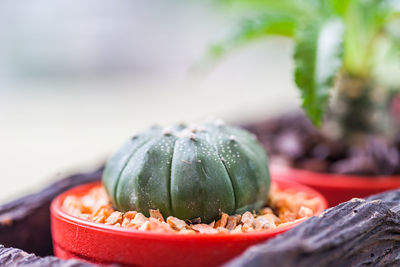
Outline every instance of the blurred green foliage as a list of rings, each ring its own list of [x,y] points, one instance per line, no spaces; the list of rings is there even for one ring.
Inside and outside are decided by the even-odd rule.
[[[295,62],[294,76],[296,84],[301,92],[305,112],[316,125],[320,125],[329,100],[330,91],[333,87],[339,73],[362,78],[369,79],[376,75],[376,69],[382,69],[381,65],[390,65],[400,70],[400,0],[286,0],[223,0],[224,5],[234,6],[237,10],[248,13],[250,17],[241,22],[234,33],[224,41],[212,46],[210,51],[212,56],[216,59],[220,58],[235,48],[258,38],[273,35],[278,35],[293,38],[295,44],[293,57]]]

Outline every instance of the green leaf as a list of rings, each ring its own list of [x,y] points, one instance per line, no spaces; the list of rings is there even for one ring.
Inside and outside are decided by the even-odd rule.
[[[301,92],[303,102],[302,105],[306,113],[315,125],[321,125],[325,109],[329,101],[330,90],[333,86],[334,80],[342,63],[342,56],[344,33],[344,23],[338,18],[333,18],[323,21],[311,21],[299,28],[297,32],[294,56],[295,64],[295,81]]]
[[[210,50],[210,54],[215,58],[219,58],[225,55],[229,51],[233,49],[258,38],[263,37],[269,35],[279,35],[289,37],[293,37],[296,24],[296,18],[288,15],[282,14],[265,14],[253,20],[246,20],[241,23],[238,31],[237,31],[231,36],[226,40],[218,44],[212,46]]]
[[[332,8],[335,12],[335,13],[339,15],[344,16],[347,11],[349,4],[350,0],[330,0],[330,4]]]
[[[391,15],[394,11],[389,1],[381,0],[352,0],[349,4],[344,18],[346,25],[346,33],[344,49],[344,69],[353,75],[364,77],[371,76],[374,66],[373,58],[376,51],[376,46],[382,36],[389,21]]]

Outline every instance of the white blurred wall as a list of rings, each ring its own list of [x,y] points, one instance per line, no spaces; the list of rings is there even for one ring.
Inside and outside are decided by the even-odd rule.
[[[35,2],[5,0],[0,6],[0,203],[34,191],[53,180],[75,172],[93,170],[98,166],[133,133],[155,123],[162,124],[198,120],[211,116],[217,116],[232,122],[236,122],[263,118],[298,105],[298,94],[292,82],[291,44],[288,40],[274,39],[258,42],[242,49],[206,72],[194,72],[192,67],[202,59],[208,44],[226,33],[233,18],[228,14],[224,15],[207,2],[189,4],[178,0],[169,2],[163,1],[81,1],[80,5],[67,1],[40,0]]]

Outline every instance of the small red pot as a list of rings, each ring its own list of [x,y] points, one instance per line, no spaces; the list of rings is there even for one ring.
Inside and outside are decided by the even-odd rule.
[[[64,212],[61,208],[64,199],[70,195],[81,196],[100,183],[96,182],[79,186],[65,192],[54,199],[51,205],[51,219],[53,243],[55,255],[63,259],[73,258],[100,264],[106,264],[115,263],[127,266],[172,266],[176,267],[183,266],[217,266],[231,259],[244,251],[248,247],[273,237],[294,227],[294,225],[261,232],[242,234],[208,234],[182,235],[171,233],[162,233],[146,232],[135,230],[129,230],[99,223],[95,223],[72,216]],[[316,197],[320,199],[320,203],[317,213],[321,213],[327,206],[327,202],[323,196],[311,188],[288,181],[274,181],[283,189],[291,189],[296,192],[304,192],[311,197]]]
[[[283,180],[296,182],[307,186],[313,188],[325,196],[328,201],[329,206],[332,207],[356,197],[358,198],[362,198],[389,190],[400,188],[400,176],[364,176],[342,175],[337,174],[321,173],[287,167],[279,166],[271,166],[271,173],[273,177]]]

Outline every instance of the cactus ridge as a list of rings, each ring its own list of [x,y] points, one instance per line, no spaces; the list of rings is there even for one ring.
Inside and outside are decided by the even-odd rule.
[[[147,135],[134,136],[117,151],[108,161],[102,177],[107,177],[107,179],[103,179],[103,183],[107,192],[111,196],[115,196],[120,177],[122,173],[126,167],[129,161],[136,151],[150,140],[155,131],[159,130],[159,128],[152,127],[149,131],[149,134]],[[114,197],[110,198],[113,202],[114,206],[119,206],[116,202]]]
[[[115,207],[120,211],[136,210],[148,215],[148,209],[158,209],[166,216],[173,216],[184,219],[190,219],[199,217],[205,222],[209,222],[219,216],[220,212],[225,212],[229,214],[242,213],[248,210],[257,210],[264,205],[268,195],[270,181],[268,167],[268,161],[265,151],[252,135],[240,129],[226,125],[220,121],[198,125],[179,125],[167,128],[155,127],[133,138],[111,157],[107,163],[103,176],[103,183]]]

